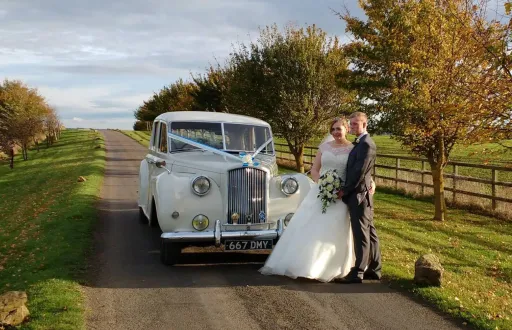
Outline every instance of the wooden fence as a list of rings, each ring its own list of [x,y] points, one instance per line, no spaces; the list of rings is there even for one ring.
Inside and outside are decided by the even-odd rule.
[[[451,193],[451,200],[455,203],[475,203],[487,208],[498,210],[498,203],[503,203],[501,209],[508,211],[512,202],[512,167],[485,165],[457,162],[449,162],[444,172],[445,184],[445,191]],[[373,174],[378,183],[398,189],[403,189],[407,191],[412,191],[420,195],[428,195],[433,193],[432,177],[428,161],[424,159],[413,157],[377,154],[377,159]],[[295,165],[294,159],[286,144],[275,143],[277,158],[280,164]],[[316,147],[306,146],[304,154],[304,164],[309,170],[317,151]],[[482,203],[482,199],[487,201],[489,203]],[[416,187],[412,190],[411,186]]]

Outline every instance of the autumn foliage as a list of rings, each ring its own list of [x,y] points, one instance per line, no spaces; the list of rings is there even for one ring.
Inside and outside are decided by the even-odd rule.
[[[40,140],[46,139],[47,146],[53,143],[60,137],[60,131],[62,126],[58,118],[56,111],[48,105],[43,97],[38,93],[37,89],[30,88],[20,81],[10,81],[6,79],[0,86],[0,151],[8,155],[11,160],[10,166],[13,167],[13,162],[15,151],[20,147],[24,160],[28,160],[28,150],[30,146],[35,144],[38,149]]]
[[[443,172],[455,144],[467,144],[499,140],[510,136],[512,125],[512,81],[509,70],[503,65],[507,60],[507,25],[487,19],[481,4],[463,0],[438,1],[434,0],[417,1],[366,0],[359,2],[369,19],[363,21],[347,13],[339,15],[347,24],[347,30],[355,39],[345,46],[345,51],[353,66],[339,76],[340,87],[350,90],[357,90],[362,107],[380,119],[380,124],[405,146],[415,153],[428,159],[433,177],[436,208],[435,219],[444,220],[446,207],[445,202]]]

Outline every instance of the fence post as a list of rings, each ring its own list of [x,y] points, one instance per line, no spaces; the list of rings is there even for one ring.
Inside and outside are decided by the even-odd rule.
[[[399,174],[400,162],[400,158],[396,158],[396,168],[395,179],[396,177],[395,184],[395,189],[398,189],[398,182]]]
[[[457,189],[456,182],[456,178],[458,175],[458,166],[454,164],[453,167],[453,180],[452,178],[453,186],[453,202],[455,205],[456,201],[456,193]]]
[[[425,192],[425,182],[424,177],[425,179],[425,175],[424,173],[426,169],[425,163],[426,162],[422,160],[422,166],[421,181],[422,185],[421,186],[421,195],[424,196]]]
[[[497,206],[496,204],[497,204],[495,199],[496,195],[496,183],[498,180],[498,172],[496,169],[492,169],[492,210],[495,210]]]

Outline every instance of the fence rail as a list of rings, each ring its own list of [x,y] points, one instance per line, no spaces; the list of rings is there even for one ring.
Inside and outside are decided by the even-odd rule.
[[[450,180],[451,186],[445,186],[444,190],[452,193],[452,202],[457,202],[461,195],[470,196],[488,200],[490,201],[492,210],[497,210],[497,202],[508,203],[512,203],[512,190],[506,188],[512,188],[512,167],[473,164],[455,161],[450,161],[445,169],[444,178]],[[373,174],[374,178],[393,182],[394,188],[400,188],[399,184],[419,186],[421,195],[426,195],[426,188],[433,189],[431,170],[427,170],[428,161],[424,159],[406,156],[401,156],[381,154],[377,154],[377,160]],[[294,162],[294,159],[286,144],[275,143],[276,148],[277,158],[280,161]],[[317,151],[317,147],[307,146],[304,151],[304,164],[311,166]],[[460,174],[461,169],[467,172],[471,171],[486,170],[490,171],[490,179]],[[406,167],[402,166],[402,161],[412,163],[418,163],[418,168]],[[420,180],[412,180],[405,174],[405,178],[399,177],[405,173],[409,173],[416,177],[420,177]],[[490,186],[490,190],[480,187],[473,187],[470,183]],[[511,180],[509,181],[499,181],[500,173]],[[471,191],[461,189],[463,185],[470,186]],[[489,190],[490,194],[482,193]],[[500,196],[500,192],[506,196]],[[476,189],[482,190],[477,192]]]

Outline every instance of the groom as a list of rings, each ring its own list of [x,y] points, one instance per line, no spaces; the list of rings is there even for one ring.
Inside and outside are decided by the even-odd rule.
[[[381,257],[379,245],[379,241],[373,221],[373,198],[370,192],[372,179],[371,173],[375,163],[376,155],[376,148],[375,144],[367,132],[367,115],[361,112],[355,112],[350,117],[350,125],[351,133],[357,135],[354,146],[349,155],[347,166],[346,179],[344,186],[339,193],[339,197],[348,205],[351,221],[351,225],[353,233],[355,254],[356,258],[355,263],[348,275],[337,280],[337,282],[346,283],[362,283],[363,279],[381,280]]]

